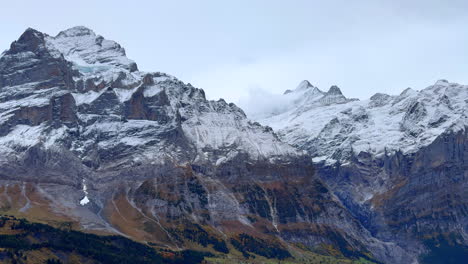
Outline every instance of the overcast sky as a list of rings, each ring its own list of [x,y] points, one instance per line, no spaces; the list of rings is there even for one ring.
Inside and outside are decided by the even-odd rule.
[[[250,94],[281,93],[285,90],[295,88],[300,81],[306,79],[323,90],[334,84],[338,85],[346,96],[364,99],[377,92],[396,94],[408,87],[421,89],[442,78],[455,82],[468,84],[468,0],[370,0],[354,1],[344,0],[312,1],[239,0],[227,1],[176,1],[115,1],[57,1],[5,1],[1,2],[0,31],[0,49],[4,50],[29,26],[53,36],[63,29],[78,25],[87,26],[106,38],[117,41],[126,48],[128,57],[136,61],[140,70],[166,72],[205,90],[209,98],[216,99],[222,97],[228,101],[237,102],[245,100]]]

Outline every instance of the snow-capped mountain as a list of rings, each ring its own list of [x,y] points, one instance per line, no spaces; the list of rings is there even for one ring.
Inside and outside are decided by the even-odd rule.
[[[308,81],[304,81],[293,91],[288,90],[285,94],[285,101],[291,102],[289,107],[282,112],[253,118],[261,123],[272,127],[281,139],[301,149],[307,150],[313,156],[315,161],[327,160],[327,162],[334,162],[338,160],[344,162],[353,155],[357,155],[361,152],[365,152],[375,156],[380,156],[397,151],[405,153],[413,153],[421,148],[430,144],[439,136],[444,133],[462,130],[468,125],[468,86],[441,80],[419,92],[409,88],[396,96],[378,93],[366,100],[347,99],[336,86],[332,86],[328,92],[324,92],[313,86]]]
[[[288,91],[283,95],[286,103],[283,111],[254,116],[262,124],[271,126],[281,139],[309,153],[317,169],[317,175],[326,183],[345,206],[377,238],[402,243],[409,247],[420,241],[434,239],[438,242],[448,240],[454,247],[453,251],[465,252],[468,244],[468,212],[466,208],[468,183],[468,86],[441,80],[419,92],[408,88],[399,95],[394,96],[379,93],[364,101],[346,99],[337,87],[333,86],[328,92],[324,92],[304,81],[293,91]]]
[[[92,162],[107,160],[96,150],[102,150],[119,153],[108,161],[115,163],[121,155],[138,148],[138,160],[149,159],[155,162],[173,158],[191,160],[204,160],[215,159],[209,152],[216,150],[224,152],[223,158],[213,161],[219,163],[245,152],[254,159],[268,159],[283,155],[299,155],[297,151],[280,141],[268,130],[248,120],[242,110],[222,100],[216,101],[207,101],[204,92],[163,73],[147,73],[138,71],[136,63],[125,57],[125,49],[115,42],[107,40],[84,27],[76,27],[59,33],[55,38],[31,29],[27,30],[20,39],[12,44],[11,49],[3,54],[0,60],[0,97],[2,101],[0,108],[3,152],[12,153],[19,147],[28,147],[43,141],[48,146],[65,143],[83,159]],[[166,139],[171,133],[174,138],[181,137],[176,145]],[[60,107],[60,116],[54,116],[53,107]],[[43,121],[59,121],[52,127]],[[17,141],[19,135],[23,140]]]
[[[248,256],[247,251],[267,257],[294,257],[305,249],[309,252],[326,252],[326,245],[334,245],[345,257],[396,262],[403,258],[413,259],[418,249],[414,247],[408,250],[393,242],[378,240],[356,220],[315,174],[310,159],[305,153],[280,140],[272,129],[249,120],[240,108],[223,100],[214,101],[206,100],[204,91],[164,73],[139,71],[136,63],[126,57],[124,49],[114,41],[107,40],[86,27],[76,27],[61,32],[54,37],[29,28],[0,57],[0,210],[5,213],[51,223],[69,222],[81,230],[125,235],[137,240],[177,249],[199,245],[224,253],[234,246]],[[239,248],[245,236],[269,248],[266,253],[260,247],[245,249]],[[332,89],[322,104],[347,101],[336,89]]]
[[[317,253],[333,257],[395,263],[414,263],[426,249],[416,234],[450,233],[463,230],[460,241],[466,241],[466,197],[462,193],[466,185],[466,109],[467,87],[442,81],[420,92],[408,90],[398,96],[378,94],[366,101],[346,98],[335,85],[325,92],[304,81],[295,90],[285,92],[284,97],[288,103],[256,120],[271,127],[249,120],[240,108],[221,99],[217,101],[207,100],[203,91],[166,73],[140,71],[136,63],[126,57],[125,51],[118,43],[104,38],[86,27],[75,27],[51,36],[29,28],[0,57],[0,212],[49,223],[68,223],[75,228],[91,232],[118,234],[159,247],[175,249],[201,247],[216,253],[277,258],[315,259]],[[427,199],[429,193],[433,194],[435,199]],[[449,214],[450,220],[440,221]]]

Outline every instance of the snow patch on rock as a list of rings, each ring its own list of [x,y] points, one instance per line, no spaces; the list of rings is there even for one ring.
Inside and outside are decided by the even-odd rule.
[[[88,195],[87,187],[85,179],[83,179],[82,182],[82,189],[85,195],[80,201],[80,205],[84,206],[85,205],[89,203],[90,201],[88,197],[89,193]]]

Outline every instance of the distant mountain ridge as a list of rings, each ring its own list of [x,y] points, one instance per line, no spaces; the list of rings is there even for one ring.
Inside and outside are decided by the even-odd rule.
[[[323,92],[306,81],[301,82],[295,90],[288,92],[285,96],[293,98],[291,107],[280,113],[264,117],[254,118],[261,123],[272,127],[282,139],[298,148],[308,150],[316,160],[343,161],[351,157],[351,152],[357,155],[362,151],[377,155],[383,155],[385,151],[392,152],[400,150],[405,153],[414,152],[420,148],[428,145],[445,132],[456,132],[465,128],[468,124],[468,86],[449,82],[445,80],[441,80],[432,85],[418,92],[409,88],[404,91],[399,95],[394,96],[378,93],[367,100],[347,99],[337,86],[332,86],[328,92]]]

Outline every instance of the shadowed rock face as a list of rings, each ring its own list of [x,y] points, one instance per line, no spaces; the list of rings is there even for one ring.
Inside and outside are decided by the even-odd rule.
[[[331,166],[321,162],[317,168],[319,177],[325,181],[355,217],[376,237],[382,240],[394,241],[400,245],[415,251],[420,251],[422,241],[442,235],[451,237],[451,243],[462,247],[467,245],[468,217],[467,175],[468,167],[468,136],[466,128],[460,131],[443,133],[430,144],[411,154],[405,154],[401,152],[389,153],[381,157],[376,157],[368,153],[362,152],[358,155],[354,155],[344,164],[338,163]]]
[[[402,176],[406,183],[395,187],[394,195],[389,194],[387,198],[383,196],[379,202],[379,195],[370,201],[376,204],[381,203],[381,210],[387,221],[389,227],[398,233],[410,233],[420,235],[435,233],[458,233],[467,244],[468,218],[468,197],[466,193],[468,186],[467,182],[468,170],[468,137],[466,131],[460,131],[457,133],[445,134],[441,136],[430,145],[409,157],[404,157],[404,163]],[[397,165],[387,169],[394,174],[395,170],[402,170]]]
[[[348,258],[359,258],[370,252],[377,258],[398,262],[411,256],[393,244],[384,245],[376,240],[347,212],[323,183],[313,175],[314,171],[307,159],[290,160],[284,163],[259,162],[247,164],[245,157],[236,158],[232,164],[226,163],[218,167],[208,164],[178,164],[153,165],[145,163],[121,169],[94,169],[87,166],[75,155],[65,149],[57,150],[45,150],[41,145],[26,150],[21,160],[2,167],[1,182],[4,189],[2,204],[10,208],[8,212],[16,212],[34,218],[33,212],[39,210],[46,212],[51,221],[57,220],[78,222],[85,230],[97,230],[128,235],[138,240],[162,244],[172,248],[185,247],[185,230],[195,224],[203,227],[213,239],[224,240],[226,234],[247,234],[271,241],[281,238],[285,242],[298,243],[314,249],[319,245],[333,245]],[[85,184],[90,202],[83,207],[78,204],[85,194],[82,190]],[[24,210],[27,199],[38,202]],[[8,204],[8,197],[17,202]],[[394,256],[386,255],[393,250]],[[24,188],[25,192],[15,191]]]
[[[18,40],[12,43],[10,48],[0,59],[0,87],[13,86],[29,83],[36,83],[35,86],[38,90],[57,86],[64,88],[72,88],[73,85],[71,64],[61,56],[57,56],[54,50],[50,50],[47,46],[44,34],[33,29],[27,29]]]
[[[345,257],[378,259],[392,263],[413,257],[394,244],[377,240],[355,219],[321,180],[317,178],[309,157],[280,141],[270,128],[248,120],[240,108],[223,100],[213,101],[206,100],[204,92],[167,74],[138,72],[135,62],[128,59],[120,45],[96,35],[89,29],[79,27],[66,30],[54,38],[29,28],[0,59],[0,209],[4,213],[16,214],[43,221],[71,221],[81,229],[125,235],[141,241],[147,241],[176,249],[190,246],[193,241],[202,245],[229,243],[243,233],[291,251],[336,249]]]
[[[466,196],[462,195],[462,189],[466,187],[466,164],[467,150],[466,146],[467,138],[466,132],[461,131],[457,133],[444,134],[430,145],[411,155],[404,155],[400,152],[378,159],[363,153],[353,159],[352,163],[334,167],[321,167],[320,173],[325,180],[344,194],[356,194],[355,201],[360,200],[356,191],[351,192],[352,189],[359,190],[371,186],[376,190],[380,190],[375,196],[366,200],[366,204],[383,211],[389,217],[395,219],[420,220],[412,218],[416,215],[421,215],[422,211],[429,210],[440,210],[455,215],[451,220],[455,222],[462,222],[466,216]],[[437,225],[444,231],[443,225],[450,225],[450,221],[439,219]],[[404,230],[414,228],[414,222],[410,226],[406,226]],[[432,218],[437,221],[437,213]],[[341,184],[343,180],[347,180],[345,185]],[[408,208],[412,212],[405,212]],[[400,208],[403,211],[397,212]],[[398,230],[402,231],[399,225]]]

